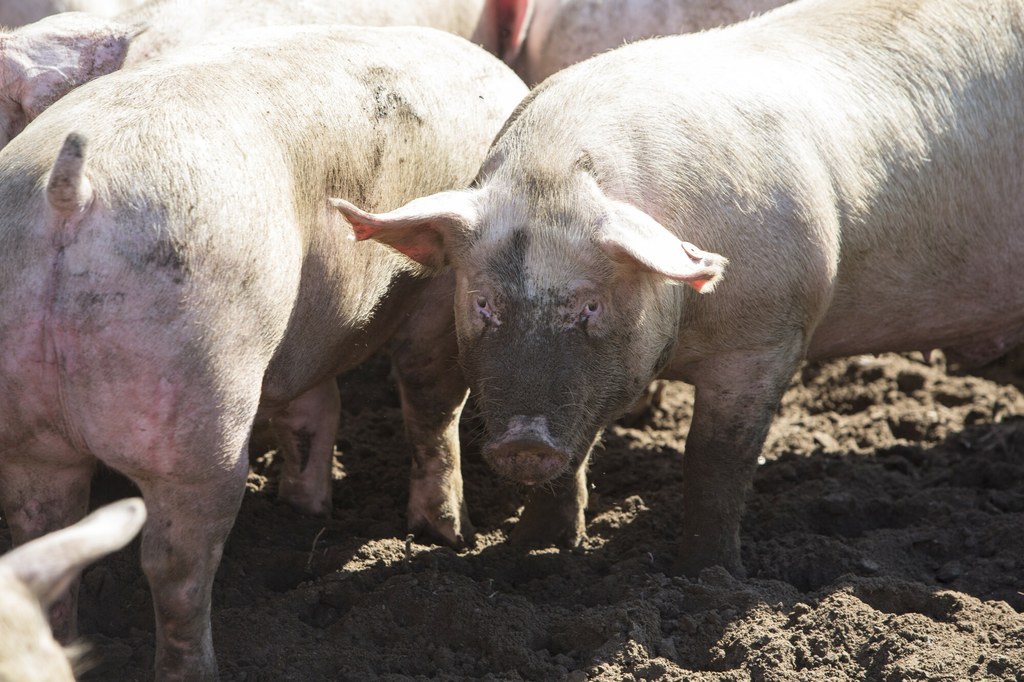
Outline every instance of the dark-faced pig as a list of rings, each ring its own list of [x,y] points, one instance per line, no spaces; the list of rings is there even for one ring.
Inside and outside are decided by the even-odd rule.
[[[78,85],[120,68],[127,52],[130,30],[128,26],[80,13],[76,12],[54,16],[14,30],[0,29],[0,149],[44,109]]]
[[[604,51],[618,47],[625,43],[657,36],[694,32],[738,22],[784,4],[790,0],[536,0],[535,7],[528,15],[529,23],[526,39],[514,64],[516,70],[529,85],[534,85],[561,69]]]
[[[53,638],[44,610],[65,591],[81,570],[90,563],[123,547],[138,533],[146,518],[145,504],[138,498],[131,498],[108,505],[94,512],[74,525],[36,539],[0,557],[0,682],[61,682],[74,680],[72,669],[64,650]]]
[[[117,18],[144,30],[132,47],[125,64],[133,65],[174,49],[187,47],[215,36],[233,33],[242,28],[297,24],[345,24],[371,26],[415,25],[433,27],[473,40],[509,63],[515,59],[524,38],[534,0],[260,0],[150,0],[142,6]]]
[[[1024,337],[1024,238],[1024,0],[805,0],[724,29],[639,42],[583,62],[546,80],[513,115],[484,163],[474,189],[428,196],[379,216],[336,201],[360,238],[374,238],[433,268],[450,262],[457,276],[456,310],[461,360],[485,419],[484,455],[505,477],[540,486],[518,528],[526,539],[575,543],[583,533],[583,466],[603,426],[625,410],[654,376],[684,379],[696,386],[696,401],[685,453],[679,567],[690,574],[715,563],[740,571],[739,523],[760,450],[782,394],[803,359],[940,347],[980,361],[997,355]]]
[[[57,102],[0,152],[0,447],[0,497],[16,544],[80,519],[86,508],[91,474],[97,459],[130,477],[140,488],[150,513],[142,539],[142,564],[151,585],[156,613],[156,665],[159,679],[215,679],[216,669],[209,621],[212,580],[245,487],[248,433],[255,417],[271,417],[286,448],[280,495],[296,506],[316,513],[330,510],[330,465],[340,406],[335,377],[390,341],[414,460],[409,525],[457,545],[466,530],[456,426],[468,389],[457,365],[450,278],[426,279],[393,249],[355,244],[327,197],[339,195],[384,210],[425,194],[470,183],[499,127],[527,90],[503,63],[461,38],[426,28],[289,27],[247,33],[93,81]],[[74,621],[74,598],[68,596],[50,612],[55,631],[67,633]]]

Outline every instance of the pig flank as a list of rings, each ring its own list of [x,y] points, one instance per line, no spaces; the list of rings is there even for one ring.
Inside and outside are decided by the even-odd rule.
[[[0,153],[0,367],[0,496],[16,544],[79,519],[86,509],[91,471],[97,458],[138,483],[150,511],[142,542],[142,565],[151,584],[156,615],[157,678],[215,679],[216,670],[209,619],[211,582],[245,487],[249,430],[256,416],[271,418],[282,445],[281,498],[307,512],[330,513],[332,455],[340,411],[335,376],[391,343],[413,460],[409,507],[411,528],[458,546],[471,533],[463,502],[456,424],[468,389],[457,367],[450,277],[418,278],[406,260],[382,245],[355,245],[348,227],[326,202],[336,194],[385,210],[420,195],[469,184],[502,122],[527,90],[502,63],[462,39],[426,28],[288,27],[241,34],[93,81],[57,102]],[[74,592],[50,611],[55,632],[73,634]]]
[[[869,352],[941,349],[980,362],[997,356],[1024,338],[1024,288],[1019,284],[1024,214],[1024,2],[1017,0],[801,0],[732,27],[635,43],[568,68],[540,84],[505,126],[471,191],[427,196],[381,216],[344,209],[350,220],[373,226],[367,235],[403,250],[401,235],[434,230],[457,274],[456,317],[465,373],[482,398],[487,429],[482,449],[499,448],[503,473],[534,484],[570,465],[585,466],[589,444],[663,364],[662,376],[688,380],[697,390],[683,465],[684,497],[678,570],[693,574],[715,563],[740,573],[739,523],[757,459],[782,394],[802,360]],[[579,471],[546,506],[561,509],[556,521],[582,529],[583,477]],[[579,534],[544,528],[527,506],[535,534],[578,541]],[[509,441],[529,454],[524,458],[502,446]],[[588,407],[564,416],[565,404]]]

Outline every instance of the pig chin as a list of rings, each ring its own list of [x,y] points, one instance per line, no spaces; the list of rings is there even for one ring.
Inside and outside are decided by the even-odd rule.
[[[545,419],[541,417],[516,417],[511,420],[505,433],[493,439],[483,447],[483,455],[488,464],[500,475],[511,480],[528,485],[537,485],[550,481],[565,471],[572,460],[571,454],[558,447],[548,432]]]

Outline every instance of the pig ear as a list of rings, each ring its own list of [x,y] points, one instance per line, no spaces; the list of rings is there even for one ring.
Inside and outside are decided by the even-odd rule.
[[[61,595],[71,582],[86,565],[124,546],[138,533],[146,518],[146,507],[140,498],[130,498],[103,507],[70,527],[48,534],[14,549],[0,558],[0,564],[12,570],[15,576],[35,594],[43,606],[47,607]]]
[[[448,191],[416,199],[402,207],[389,212],[377,214],[365,212],[345,200],[334,198],[329,200],[332,206],[339,210],[351,225],[357,240],[373,239],[388,245],[414,261],[434,271],[441,269],[447,262],[450,248],[455,237],[472,231],[477,221],[477,208],[470,191]]]
[[[13,75],[13,94],[25,113],[27,123],[58,99],[85,82],[119,69],[124,61],[133,28],[81,12],[68,12],[52,16],[20,28],[2,37],[0,44],[0,56],[4,70]]]
[[[630,265],[648,272],[659,274],[671,280],[688,284],[700,293],[710,293],[722,278],[727,259],[720,255],[702,250],[692,243],[681,241],[648,214],[628,204],[612,201],[611,215],[602,227],[599,245],[612,260]]]
[[[510,65],[515,61],[525,40],[534,9],[535,0],[486,0],[482,14],[479,41],[484,47]]]

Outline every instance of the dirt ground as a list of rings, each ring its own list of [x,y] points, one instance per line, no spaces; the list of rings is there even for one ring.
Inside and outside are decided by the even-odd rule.
[[[680,505],[681,458],[692,406],[691,388],[667,382],[655,407],[638,419],[609,429],[594,462],[586,544],[577,550],[514,551],[504,542],[518,515],[522,491],[491,476],[471,439],[472,417],[464,421],[466,494],[479,534],[477,548],[463,553],[405,541],[407,463],[397,399],[381,360],[343,379],[344,415],[334,482],[335,509],[331,520],[305,518],[276,503],[273,453],[254,452],[248,492],[226,549],[214,591],[214,637],[224,681],[395,680],[951,680],[1024,680],[1024,398],[1020,376],[999,365],[982,375],[947,372],[943,358],[885,355],[806,366],[787,394],[758,470],[743,527],[745,580],[712,568],[693,580],[669,574]],[[85,571],[79,621],[93,667],[84,680],[149,680],[153,654],[153,624],[149,593],[138,564],[136,543]],[[96,504],[132,492],[109,472],[96,483]],[[0,525],[0,550],[10,545],[5,528]]]

